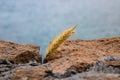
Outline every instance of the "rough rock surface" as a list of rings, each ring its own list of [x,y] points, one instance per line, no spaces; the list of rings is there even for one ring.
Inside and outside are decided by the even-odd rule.
[[[36,45],[22,45],[10,42],[2,41],[1,39],[0,44],[0,59],[6,59],[10,61],[12,63],[17,63],[15,64],[23,63],[27,63],[31,60],[41,61],[40,60],[39,51],[40,47]]]
[[[39,46],[31,45],[22,45],[4,41],[0,41],[0,80],[98,80],[96,79],[103,80],[120,80],[120,37],[116,37],[112,38],[107,38],[95,40],[70,40],[66,41],[63,45],[58,48],[56,52],[57,54],[55,58],[46,60],[47,64],[41,64],[41,58],[39,54]]]
[[[45,66],[33,66],[35,67],[31,66],[33,67],[29,66],[27,67],[23,68],[25,67],[21,68],[19,68],[15,70],[13,74],[11,75],[10,80],[41,80],[48,75],[47,74],[45,71],[47,71],[47,70]]]
[[[106,73],[85,73],[81,74],[78,74],[71,77],[66,78],[62,79],[57,79],[60,80],[120,80],[120,75],[118,74],[112,74],[108,73],[110,74]],[[51,80],[52,80],[52,79],[51,78]]]
[[[56,58],[50,61],[49,62],[50,66],[53,68],[53,72],[58,73],[58,72],[60,73],[64,73],[68,70],[67,69],[71,68],[75,68],[80,72],[85,71],[85,69],[89,67],[92,63],[94,63],[99,59],[106,56],[115,56],[120,57],[120,37],[116,37],[112,38],[107,38],[95,40],[69,40],[64,43],[57,51],[58,52]]]
[[[0,71],[0,80],[41,80],[48,75],[47,74],[46,72],[47,70],[46,66],[42,65],[39,63],[30,61],[30,62],[26,64],[22,64],[16,65],[18,64],[10,65],[2,65],[4,64],[0,65],[1,68]]]

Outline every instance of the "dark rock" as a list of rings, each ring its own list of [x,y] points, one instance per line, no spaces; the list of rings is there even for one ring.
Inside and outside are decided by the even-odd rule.
[[[0,59],[0,64],[9,65],[11,64],[10,61],[9,61],[6,59]]]
[[[120,61],[120,57],[114,56],[105,56],[107,57],[103,57],[98,60],[98,61],[102,62],[111,61]]]
[[[95,62],[89,70],[90,71],[98,72],[107,73],[117,73],[118,74],[119,73],[120,75],[120,58],[115,56],[106,56],[108,57],[104,57],[100,59],[96,62],[96,64]]]
[[[66,77],[71,77],[73,75],[77,74],[77,71],[73,70],[69,70],[63,75],[64,79]]]
[[[60,73],[54,73],[53,76],[55,78],[62,78],[62,74]]]
[[[30,61],[29,64],[31,66],[37,66],[41,64],[36,62],[38,61]]]

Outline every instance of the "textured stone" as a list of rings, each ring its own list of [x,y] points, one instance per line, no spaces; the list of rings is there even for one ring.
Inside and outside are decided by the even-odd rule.
[[[109,38],[94,40],[68,40],[62,45],[57,49],[56,53],[57,53],[56,57],[50,60],[46,60],[47,64],[42,65],[40,64],[41,60],[39,53],[39,46],[31,45],[22,45],[4,41],[0,41],[0,80],[45,80],[88,80],[92,80],[101,79],[101,76],[103,80],[119,80],[120,74],[119,76],[120,70],[119,66],[120,54],[120,37],[115,37],[113,38]]]
[[[36,61],[40,62],[41,60],[39,53],[40,47],[36,45],[23,45],[10,42],[0,40],[0,59],[7,59],[8,60],[12,63],[17,63],[15,64],[23,63],[27,63],[32,60],[36,60]]]
[[[106,38],[94,40],[69,40],[67,41],[56,50],[57,54],[56,58],[52,59],[53,60],[48,60],[48,62],[52,68],[54,73],[64,73],[62,74],[66,73],[67,70],[71,68],[72,69],[79,71],[77,72],[82,72],[86,70],[86,69],[90,67],[90,65],[98,61],[100,58],[110,56],[115,56],[113,57],[106,58],[108,59],[110,58],[111,60],[116,59],[116,57],[120,58],[120,37],[115,37],[113,38]]]
[[[36,66],[32,67],[25,67],[16,69],[10,78],[10,80],[42,80],[46,75],[47,77],[47,72],[46,74],[47,68],[44,66]]]
[[[98,73],[84,73],[82,74],[78,74],[71,77],[65,78],[61,80],[120,80],[120,75],[118,74],[112,74]],[[60,80],[62,79],[57,79]]]

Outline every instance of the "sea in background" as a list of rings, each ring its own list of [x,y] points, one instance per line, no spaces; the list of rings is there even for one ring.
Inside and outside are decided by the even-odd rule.
[[[70,38],[73,39],[81,39],[88,40],[100,38],[120,36],[120,0],[0,0],[0,40],[5,40],[24,44],[28,43],[29,44],[35,44],[40,45],[41,49],[41,53],[43,54],[50,41],[54,39],[55,37],[66,29],[74,25],[79,24],[76,30],[76,34]]]

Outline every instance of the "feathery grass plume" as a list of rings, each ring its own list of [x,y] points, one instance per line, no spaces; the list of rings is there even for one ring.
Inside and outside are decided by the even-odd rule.
[[[50,58],[55,57],[53,56],[57,54],[54,53],[58,47],[72,35],[75,33],[74,31],[77,26],[77,25],[74,26],[66,30],[61,34],[56,37],[50,44],[46,50],[45,58]]]

